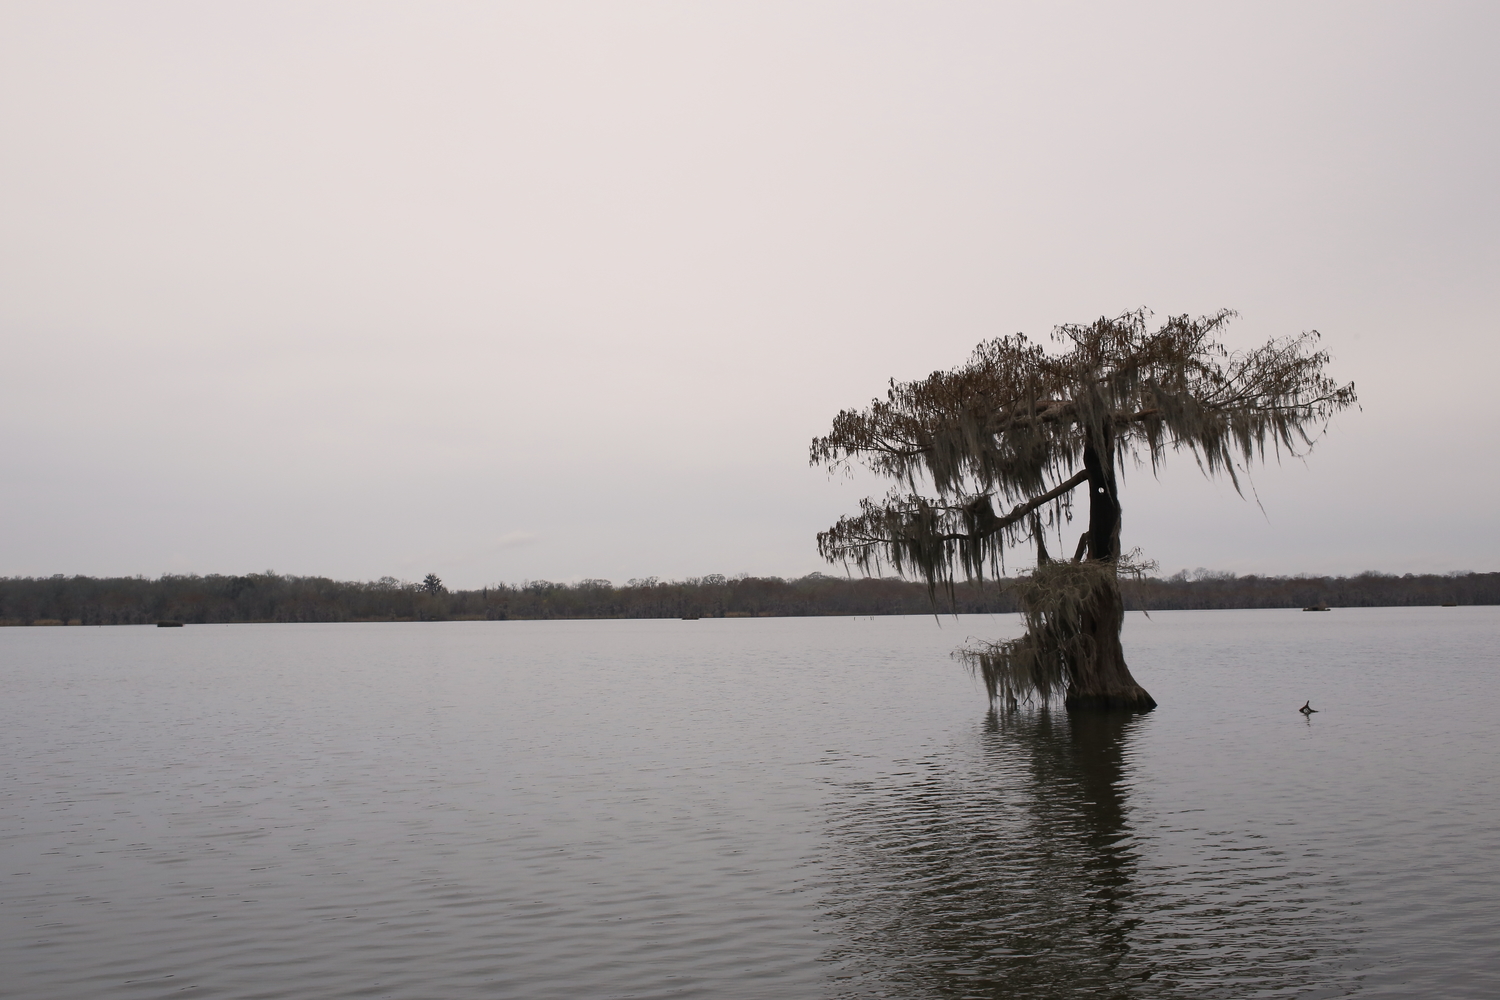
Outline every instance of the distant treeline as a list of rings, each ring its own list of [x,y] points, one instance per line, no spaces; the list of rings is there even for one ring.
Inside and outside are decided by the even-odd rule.
[[[86,625],[145,624],[166,620],[194,623],[814,616],[931,614],[935,608],[924,584],[897,579],[848,578],[817,573],[797,579],[710,576],[666,583],[652,578],[617,586],[606,580],[585,580],[571,585],[542,581],[449,592],[434,575],[419,584],[388,578],[366,583],[264,573],[244,576],[165,575],[159,578],[25,577],[0,578],[0,625],[73,624]],[[1500,573],[1401,576],[1367,573],[1352,577],[1268,577],[1198,572],[1125,584],[1127,608],[1141,610],[1332,607],[1500,604]],[[988,583],[938,591],[936,609],[943,613],[1009,613],[1017,610],[1013,596],[1003,587]]]

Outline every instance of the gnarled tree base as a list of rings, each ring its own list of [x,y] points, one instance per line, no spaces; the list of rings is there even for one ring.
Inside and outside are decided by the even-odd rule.
[[[1157,706],[1153,698],[1136,683],[1126,663],[1120,639],[1124,610],[1114,562],[1043,563],[1015,583],[1029,630],[1017,639],[968,646],[956,652],[984,682],[992,703],[1002,700],[1009,704],[1037,695],[1044,703],[1061,694],[1068,710],[1147,711]]]
[[[1098,582],[1082,614],[1083,630],[1090,638],[1091,656],[1080,659],[1076,664],[1063,703],[1068,710],[1145,711],[1156,707],[1156,702],[1134,679],[1126,663],[1120,639],[1125,607],[1116,579],[1112,573]]]

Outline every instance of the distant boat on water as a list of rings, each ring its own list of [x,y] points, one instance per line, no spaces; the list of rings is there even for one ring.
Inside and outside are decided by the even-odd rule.
[[[179,621],[164,620],[156,622],[157,628],[183,627],[184,622]]]
[[[1305,607],[1302,611],[1316,612],[1321,611],[1325,612],[1331,610],[1327,604],[1323,602],[1320,602],[1312,606]]]

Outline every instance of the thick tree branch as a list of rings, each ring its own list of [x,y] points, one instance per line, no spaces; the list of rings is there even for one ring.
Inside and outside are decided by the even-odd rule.
[[[1018,504],[1006,515],[989,522],[980,530],[974,533],[946,533],[929,535],[929,540],[936,542],[974,540],[986,538],[1016,523],[1047,503],[1056,500],[1087,481],[1088,473],[1084,469],[1047,493]],[[850,545],[882,544],[890,541],[888,537],[865,534],[849,535],[844,541],[846,548]],[[963,508],[942,508],[950,510],[959,510]]]
[[[1061,497],[1088,480],[1088,470],[1081,470],[1072,477],[1045,494],[1015,506],[1010,513],[992,523],[976,537],[985,537],[1005,528],[1048,503]]]

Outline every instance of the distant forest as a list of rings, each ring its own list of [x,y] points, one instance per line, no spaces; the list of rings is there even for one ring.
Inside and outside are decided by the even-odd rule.
[[[366,583],[265,573],[242,576],[163,575],[159,578],[25,577],[0,578],[0,625],[125,625],[171,620],[188,623],[295,622],[895,615],[943,613],[1010,613],[1018,608],[1004,586],[957,584],[951,593],[939,589],[935,606],[924,584],[898,579],[847,578],[816,573],[800,578],[707,576],[680,581],[632,580],[620,587],[604,579],[567,584],[539,581],[452,592],[431,574],[422,584],[388,578]],[[1130,610],[1301,608],[1321,603],[1333,607],[1500,604],[1500,573],[1395,576],[1371,572],[1351,577],[1267,577],[1199,572],[1124,584],[1126,604]]]

